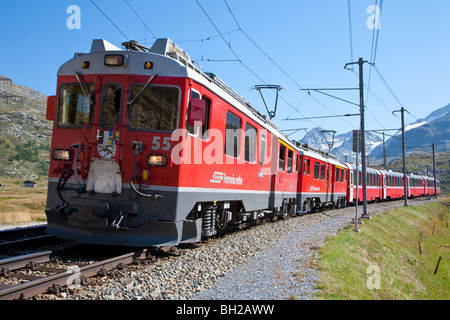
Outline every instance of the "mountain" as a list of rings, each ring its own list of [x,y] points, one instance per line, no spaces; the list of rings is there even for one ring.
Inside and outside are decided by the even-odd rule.
[[[320,150],[327,152],[329,151],[329,146],[332,145],[331,154],[343,161],[354,162],[355,160],[355,153],[352,152],[353,140],[353,135],[352,131],[339,135],[335,135],[333,141],[333,135],[330,133],[325,133],[325,135],[321,132],[322,128],[316,127],[307,132],[301,141],[303,143]],[[367,131],[366,136],[366,154],[368,154],[375,148],[382,143],[382,139],[377,135]]]
[[[405,126],[405,138],[406,154],[409,155],[413,153],[430,153],[432,150],[432,143],[435,143],[435,151],[446,151],[450,150],[450,104],[446,105],[446,106],[431,112],[428,116],[413,123]],[[400,131],[386,141],[386,157],[388,163],[398,158],[402,158],[401,131]],[[370,158],[377,163],[382,163],[383,159],[383,150],[381,144],[370,153]]]
[[[36,179],[40,176],[46,176],[48,171],[49,154],[51,141],[52,123],[46,119],[45,115],[46,111],[46,103],[47,97],[43,94],[33,89],[15,84],[11,79],[0,75],[0,176],[19,177],[26,179]]]

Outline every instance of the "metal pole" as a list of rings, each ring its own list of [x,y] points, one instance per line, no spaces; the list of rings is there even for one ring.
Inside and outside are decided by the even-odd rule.
[[[402,131],[402,139],[403,159],[403,172],[404,192],[404,206],[408,206],[407,198],[407,186],[406,167],[406,160],[405,141],[405,133],[404,116],[404,112],[405,110],[402,106],[401,111]]]
[[[437,192],[437,188],[436,175],[436,171],[435,154],[435,146],[433,142],[432,144],[433,160],[433,167],[434,181],[435,197],[436,198],[438,197]]]
[[[385,139],[385,134],[383,131],[383,159],[384,169],[387,170],[386,152]]]
[[[404,114],[405,110],[403,106],[400,110],[396,110],[392,112],[393,114],[400,111],[401,113],[401,121],[402,141],[402,150],[403,170],[403,174],[404,194],[404,206],[408,206],[407,199],[407,184],[406,169],[406,165],[405,136]]]
[[[360,99],[360,113],[361,121],[360,125],[361,129],[360,131],[361,145],[362,174],[363,198],[363,217],[368,217],[367,206],[367,195],[366,162],[365,139],[364,107],[363,78],[363,65],[365,61],[360,57],[358,61],[359,69],[359,77]]]
[[[358,195],[358,191],[359,187],[358,178],[359,174],[358,173],[358,164],[359,144],[358,142],[356,145],[356,169],[354,172],[354,181],[356,185],[356,195],[355,208],[356,208],[355,213],[355,231],[359,233],[360,231],[358,228],[358,201],[359,203]],[[357,141],[359,142],[359,134],[360,134],[358,129],[357,136]]]

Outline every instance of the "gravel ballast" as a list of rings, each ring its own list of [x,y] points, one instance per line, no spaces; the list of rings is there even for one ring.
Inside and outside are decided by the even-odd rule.
[[[174,249],[162,256],[152,259],[146,264],[128,266],[124,269],[115,271],[116,277],[97,277],[98,285],[83,286],[74,290],[67,290],[59,296],[51,295],[40,295],[39,299],[108,300],[114,299],[137,300],[143,299],[158,300],[262,300],[311,299],[314,295],[315,285],[321,274],[314,266],[315,255],[318,248],[323,245],[327,237],[335,235],[338,229],[348,226],[355,213],[355,206],[342,209],[326,211],[290,218],[273,223],[267,223],[198,244]],[[369,205],[369,213],[373,215],[403,205],[402,200]],[[409,201],[414,205],[424,201]]]

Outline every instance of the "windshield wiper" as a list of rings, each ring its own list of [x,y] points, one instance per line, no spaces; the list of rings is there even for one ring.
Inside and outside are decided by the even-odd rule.
[[[128,105],[132,105],[136,99],[150,83],[156,76],[157,74],[156,72],[155,74],[151,76],[140,91],[128,102]]]
[[[85,84],[83,80],[82,81],[82,76],[79,72],[75,72],[75,77],[76,75],[77,81],[78,81],[83,92],[83,96],[89,99],[91,104],[93,104],[93,101],[91,97],[87,93],[87,88],[85,88]]]

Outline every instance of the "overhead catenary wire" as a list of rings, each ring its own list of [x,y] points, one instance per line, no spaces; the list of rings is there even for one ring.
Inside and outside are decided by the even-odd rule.
[[[270,61],[286,76],[301,90],[305,90],[299,83],[298,81],[297,81],[286,71],[264,50],[255,41],[250,37],[248,33],[245,32],[242,28],[233,12],[228,4],[226,0],[224,0],[224,2],[229,11],[239,30],[248,38],[250,42],[254,44],[269,60]],[[333,114],[336,115],[333,111],[315,98],[309,94],[307,95],[323,107]],[[345,123],[346,122],[353,127],[353,125],[344,119]],[[297,109],[298,114],[299,112],[304,118],[305,116],[304,115],[300,113]],[[280,96],[285,102],[287,101],[284,98]]]
[[[128,1],[129,0],[125,0],[125,1],[130,8],[135,14],[138,18],[143,24],[148,31],[153,35],[153,38],[156,38],[156,36],[153,32],[147,25],[141,17],[131,5]]]
[[[124,34],[124,33],[109,17],[93,0],[90,0],[90,1],[105,17],[124,37],[128,40],[130,40],[131,39]]]
[[[251,73],[259,80],[263,83],[267,85],[266,81],[265,81],[254,71],[247,65],[243,62],[232,47],[230,43],[226,41],[226,40],[223,34],[218,28],[212,19],[208,14],[201,4],[200,4],[198,0],[195,0],[198,5],[208,19],[219,34],[239,63],[241,64]],[[281,99],[285,102],[293,109],[298,113],[303,116],[305,116],[299,111],[290,103],[282,96],[280,94],[279,98]],[[318,125],[318,124],[310,121],[316,125]]]

